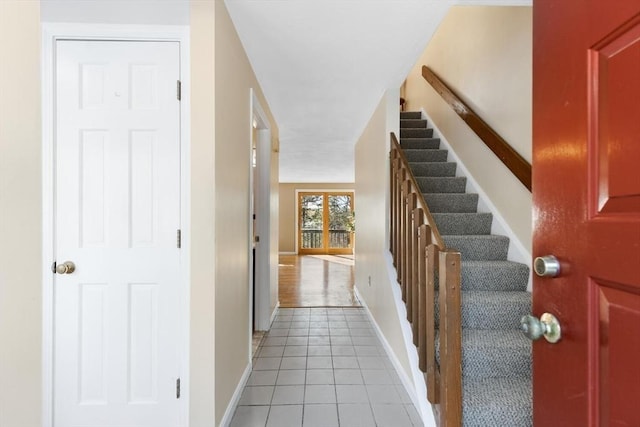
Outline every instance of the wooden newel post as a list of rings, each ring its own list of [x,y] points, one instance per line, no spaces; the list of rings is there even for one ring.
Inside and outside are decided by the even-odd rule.
[[[460,252],[446,250],[440,253],[439,260],[439,269],[440,275],[439,279],[440,331],[440,365],[441,379],[440,383],[441,413],[445,416],[441,421],[441,427],[460,427],[462,420],[461,346],[461,307],[460,272]]]

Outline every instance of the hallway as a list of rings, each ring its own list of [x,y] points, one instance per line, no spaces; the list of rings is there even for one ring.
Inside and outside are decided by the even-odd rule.
[[[281,308],[308,307],[359,307],[360,303],[355,296],[354,289],[354,261],[352,255],[279,255],[279,300]]]
[[[336,307],[332,308],[280,308],[270,330],[264,337],[253,361],[253,370],[246,385],[231,423],[231,427],[314,427],[384,427],[422,426],[422,422],[382,345],[364,308]]]

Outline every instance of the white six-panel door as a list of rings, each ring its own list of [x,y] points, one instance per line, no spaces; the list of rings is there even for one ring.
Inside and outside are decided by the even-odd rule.
[[[55,119],[55,254],[58,265],[68,260],[76,264],[76,270],[70,274],[56,274],[54,284],[54,427],[173,427],[179,425],[179,402],[175,384],[180,375],[179,343],[180,263],[177,232],[180,227],[180,110],[176,92],[180,72],[179,42],[77,41],[56,42]]]

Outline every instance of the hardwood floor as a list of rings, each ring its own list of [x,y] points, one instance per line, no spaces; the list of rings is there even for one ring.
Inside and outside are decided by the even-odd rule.
[[[290,255],[279,255],[279,293],[280,307],[356,307],[361,306],[354,293],[354,273],[353,260],[347,257],[339,256],[308,255],[304,256]]]

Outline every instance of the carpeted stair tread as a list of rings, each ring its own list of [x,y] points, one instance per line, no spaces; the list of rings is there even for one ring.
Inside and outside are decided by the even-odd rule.
[[[439,149],[440,145],[440,138],[404,138],[400,140],[400,145],[402,149]]]
[[[407,138],[431,138],[433,135],[433,129],[421,128],[400,128],[400,139]]]
[[[462,290],[468,290],[487,291],[491,290],[502,291],[527,291],[529,276],[529,268],[524,264],[511,261],[483,261],[461,261]]]
[[[508,251],[509,241],[508,237],[496,235],[447,235],[442,237],[447,247],[453,249],[460,251],[462,260],[486,260],[490,261],[499,260],[506,260]]]
[[[404,112],[405,111],[401,112],[400,113],[400,119],[420,119],[422,118],[422,114],[420,111],[414,112],[408,112],[410,111]]]
[[[403,119],[401,118],[400,124],[400,128],[427,128],[427,120],[421,119],[422,118],[416,119]]]
[[[427,177],[421,176],[415,178],[418,185],[423,193],[464,193],[466,188],[466,177]]]
[[[446,162],[448,154],[448,150],[432,149],[409,149],[403,150],[406,158],[408,162]]]
[[[491,233],[492,217],[492,213],[431,213],[441,235],[487,235]]]
[[[525,338],[519,330],[496,330],[474,329],[462,329],[462,369],[463,381],[470,379],[510,377],[515,376],[526,378],[531,378],[531,341]],[[436,331],[436,361],[440,363],[439,331]]]
[[[470,193],[427,193],[423,195],[429,209],[433,213],[472,213],[477,211],[478,194]]]
[[[505,426],[512,427],[529,427],[533,426],[532,413],[532,395],[531,380],[526,378],[515,377],[511,378],[490,378],[464,381],[463,386],[463,427],[472,427]]]
[[[454,162],[413,162],[408,159],[409,165],[415,177],[455,177],[457,164]]]

